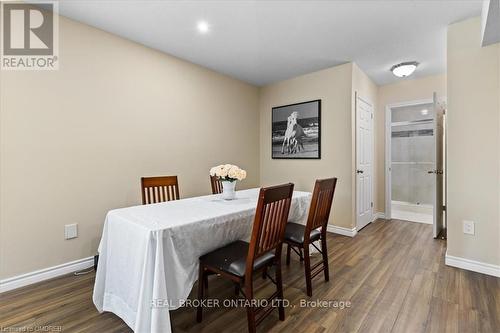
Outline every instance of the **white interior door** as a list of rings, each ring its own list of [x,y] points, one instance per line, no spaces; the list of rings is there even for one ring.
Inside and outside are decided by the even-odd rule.
[[[373,220],[373,130],[373,105],[356,94],[356,190],[357,231],[361,229]]]
[[[443,210],[444,200],[443,192],[444,176],[444,122],[443,120],[445,107],[443,103],[438,103],[435,92],[433,97],[434,103],[434,113],[435,117],[434,126],[435,150],[436,157],[435,158],[435,169],[428,171],[431,176],[435,177],[435,188],[433,216],[433,234],[434,238],[437,238],[444,228]]]

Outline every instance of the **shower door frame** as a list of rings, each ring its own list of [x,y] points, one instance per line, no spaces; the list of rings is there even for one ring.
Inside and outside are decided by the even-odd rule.
[[[392,137],[391,139],[392,129],[391,125],[392,115],[392,109],[399,107],[416,106],[426,104],[434,104],[434,98],[427,99],[415,100],[406,102],[394,103],[386,105],[385,122],[385,166],[384,164],[385,172],[385,219],[392,219],[392,191],[391,162],[392,156],[391,149]]]

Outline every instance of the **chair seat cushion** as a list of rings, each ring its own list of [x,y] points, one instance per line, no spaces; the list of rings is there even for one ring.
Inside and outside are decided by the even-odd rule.
[[[200,257],[200,263],[210,267],[213,267],[225,272],[241,277],[245,276],[246,262],[248,253],[249,243],[242,241],[237,241],[215,250]],[[267,252],[255,260],[254,265],[254,271],[270,264],[274,259],[275,255],[274,252]]]
[[[285,235],[285,241],[288,241],[300,244],[304,244],[305,226],[301,224],[290,222],[288,222],[286,226]],[[310,241],[314,241],[319,240],[321,234],[319,229],[313,229],[310,234]]]

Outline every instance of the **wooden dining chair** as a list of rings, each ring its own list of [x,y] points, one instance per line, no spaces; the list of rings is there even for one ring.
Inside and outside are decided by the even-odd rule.
[[[279,316],[280,320],[284,321],[283,291],[281,265],[281,257],[284,234],[290,208],[294,185],[290,183],[283,185],[260,189],[250,242],[237,241],[199,257],[198,301],[200,301],[197,311],[197,321],[202,322],[202,307],[201,302],[204,297],[205,282],[207,274],[217,274],[234,282],[237,289],[248,300],[247,307],[248,330],[252,333],[256,331],[256,327],[273,309],[271,300],[277,300]],[[259,307],[254,304],[253,280],[254,272],[264,271],[269,278],[276,286],[276,291],[267,299],[269,307]],[[267,267],[275,266],[275,280],[267,274]]]
[[[290,257],[291,249],[300,256],[300,262],[304,261],[307,295],[312,297],[312,279],[323,271],[324,275],[325,281],[329,281],[329,274],[328,257],[326,241],[326,236],[327,226],[336,186],[337,178],[329,178],[331,179],[316,180],[310,205],[308,217],[306,225],[290,222],[286,225],[285,237],[284,241],[287,245],[286,265],[290,265]],[[322,260],[311,266],[310,257],[310,244],[314,246],[322,255]],[[314,242],[320,240],[321,242],[321,251]]]
[[[223,190],[222,183],[218,178],[217,176],[210,176],[210,179],[212,191],[213,194],[218,194],[222,193]]]
[[[143,205],[148,204],[176,200],[180,199],[179,191],[178,180],[177,176],[161,176],[159,177],[142,177],[141,179],[142,201]]]

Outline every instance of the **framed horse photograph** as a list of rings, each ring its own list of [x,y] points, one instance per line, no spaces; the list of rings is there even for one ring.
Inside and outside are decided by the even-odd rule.
[[[321,159],[321,100],[316,100],[275,107],[272,108],[272,159]]]

